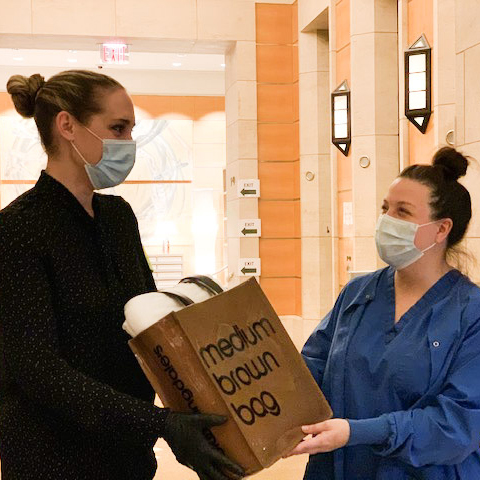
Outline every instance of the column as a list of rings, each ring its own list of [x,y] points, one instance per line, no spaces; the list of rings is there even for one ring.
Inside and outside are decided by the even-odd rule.
[[[313,31],[301,32],[299,36],[300,136],[300,175],[302,226],[302,293],[303,319],[317,322],[331,309],[333,302],[332,242],[333,238],[332,215],[332,180],[330,144],[329,31],[313,29]]]
[[[256,53],[254,41],[238,41],[228,51],[226,55],[226,94],[225,99],[227,131],[226,145],[227,149],[227,162],[225,178],[227,197],[226,216],[227,220],[229,288],[238,285],[242,280],[238,267],[240,258],[259,258],[259,238],[240,238],[239,220],[258,218],[258,198],[239,198],[237,186],[239,181],[243,179],[258,179],[257,133],[256,74]]]
[[[375,224],[379,214],[382,201],[390,184],[399,172],[398,153],[398,95],[397,44],[397,2],[390,0],[357,0],[351,2],[351,82],[352,122],[352,176],[354,241],[353,262],[353,269],[358,271],[373,270],[382,265],[377,255],[374,240]],[[368,157],[370,163],[367,168],[362,168],[359,161],[362,156]]]

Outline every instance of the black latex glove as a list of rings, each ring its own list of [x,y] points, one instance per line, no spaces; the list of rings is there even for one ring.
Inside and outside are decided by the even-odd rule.
[[[165,421],[165,428],[163,437],[169,445],[178,462],[192,469],[199,475],[200,480],[238,480],[244,477],[244,470],[238,465],[230,460],[217,449],[209,443],[204,435],[203,430],[225,423],[228,417],[209,414],[194,414],[170,412]]]

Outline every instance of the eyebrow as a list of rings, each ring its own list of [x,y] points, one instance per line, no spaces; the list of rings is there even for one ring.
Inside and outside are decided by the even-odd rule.
[[[411,207],[415,208],[415,205],[409,202],[401,201],[399,201],[398,204],[401,205],[407,205]]]
[[[415,205],[409,202],[401,201],[397,202],[398,205],[403,205],[401,206],[407,205],[411,207],[415,208]],[[383,204],[388,204],[388,202],[385,198],[383,201]]]
[[[116,119],[112,120],[112,123],[114,123],[118,122],[128,124],[132,124],[132,121],[128,119],[124,119],[120,118],[121,119]],[[135,121],[133,121],[133,125],[135,126]]]

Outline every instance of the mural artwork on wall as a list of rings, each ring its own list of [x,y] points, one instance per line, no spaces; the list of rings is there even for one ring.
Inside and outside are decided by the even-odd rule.
[[[136,108],[136,125],[132,134],[137,143],[137,152],[136,163],[125,184],[109,189],[102,190],[102,193],[120,195],[130,203],[138,219],[142,240],[145,245],[161,244],[164,234],[181,234],[184,239],[191,235],[190,228],[185,229],[181,226],[190,223],[191,209],[191,180],[193,173],[192,153],[193,149],[193,120],[151,119],[146,112]],[[0,208],[4,207],[21,194],[30,188],[46,165],[47,157],[41,146],[34,119],[24,119],[12,111],[0,115],[0,171],[1,185]],[[165,233],[166,225],[170,231]],[[167,181],[180,183],[162,183]]]

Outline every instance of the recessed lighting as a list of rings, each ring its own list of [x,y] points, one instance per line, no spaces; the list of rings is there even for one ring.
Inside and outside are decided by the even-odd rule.
[[[174,62],[171,64],[175,67],[178,67],[182,65],[182,63],[178,62]]]
[[[19,56],[15,57],[13,57],[13,60],[18,61],[23,61],[24,59],[23,57]]]
[[[78,52],[75,50],[68,50],[69,53],[73,53],[75,54]]]
[[[223,63],[222,62],[221,67],[225,67],[226,65],[227,64]]]
[[[76,63],[78,60],[75,58],[70,58],[69,57],[68,62],[72,63]]]

